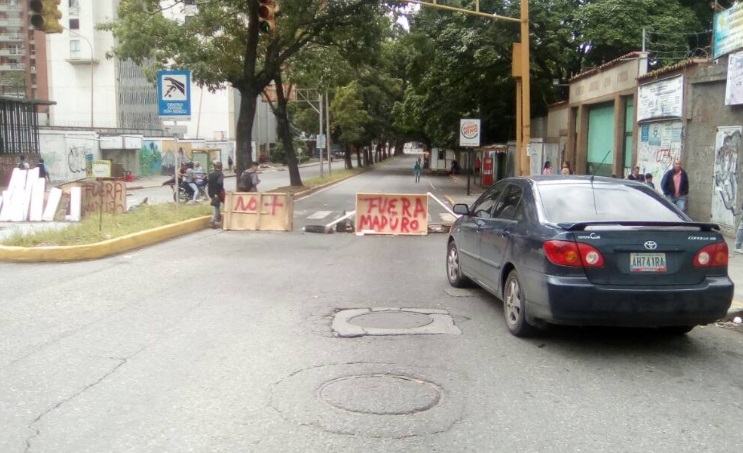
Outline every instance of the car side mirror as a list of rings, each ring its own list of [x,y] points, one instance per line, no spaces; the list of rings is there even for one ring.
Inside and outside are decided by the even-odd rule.
[[[470,213],[468,205],[463,203],[458,203],[460,204],[455,204],[453,207],[453,211],[455,214],[462,215],[469,215]]]

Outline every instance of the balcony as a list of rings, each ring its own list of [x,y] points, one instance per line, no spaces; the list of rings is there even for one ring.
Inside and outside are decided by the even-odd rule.
[[[23,57],[26,53],[22,50],[9,48],[0,48],[0,56],[11,57]]]
[[[24,38],[23,34],[19,33],[6,33],[4,34],[0,34],[0,42],[21,42],[25,39]]]
[[[16,5],[0,4],[0,12],[16,12],[20,13],[21,9],[21,5]]]
[[[21,63],[2,63],[4,64],[0,64],[0,71],[24,71],[25,69],[25,64]]]

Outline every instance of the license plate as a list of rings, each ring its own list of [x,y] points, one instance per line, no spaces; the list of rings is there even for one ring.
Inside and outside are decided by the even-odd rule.
[[[630,253],[630,268],[631,272],[663,272],[667,271],[666,261],[666,257],[665,253]]]

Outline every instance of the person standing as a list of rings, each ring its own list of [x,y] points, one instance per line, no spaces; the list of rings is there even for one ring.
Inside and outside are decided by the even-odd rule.
[[[543,168],[542,175],[552,175],[552,166],[551,161],[547,160],[548,161],[545,161]]]
[[[653,182],[653,177],[652,173],[646,173],[644,179],[644,183],[651,187],[651,188],[655,189],[655,186]]]
[[[420,180],[421,167],[420,163],[420,159],[418,159],[414,165],[413,169],[414,169],[415,182],[418,183]]]
[[[224,189],[224,177],[222,171],[222,166],[221,162],[215,162],[213,166],[214,170],[207,175],[207,188],[208,194],[211,200],[211,204],[214,208],[210,225],[211,228],[217,228],[220,220],[221,220],[221,213],[220,209],[221,205],[224,201],[225,194]]]
[[[644,176],[640,174],[640,167],[638,166],[634,166],[630,174],[628,175],[627,179],[640,182],[644,182]]]
[[[18,168],[24,170],[28,170],[30,167],[28,163],[27,161],[26,163],[26,157],[25,155],[21,155],[19,158]]]
[[[561,174],[564,175],[572,175],[573,173],[572,169],[569,162],[565,161],[563,161],[561,170]]]
[[[664,175],[661,182],[661,189],[664,195],[682,211],[686,212],[689,187],[688,175],[683,169],[680,161],[676,160],[673,164],[673,168],[667,171]]]

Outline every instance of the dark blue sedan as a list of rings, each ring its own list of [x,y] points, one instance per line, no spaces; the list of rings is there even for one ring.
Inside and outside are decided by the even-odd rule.
[[[734,287],[728,276],[728,247],[716,224],[693,222],[661,195],[645,184],[619,179],[585,176],[537,176],[504,179],[490,188],[470,207],[464,204],[454,205],[454,212],[460,215],[450,231],[447,253],[447,276],[451,285],[459,287],[473,281],[503,301],[506,324],[512,334],[525,337],[546,324],[652,327],[671,333],[685,334],[697,325],[709,323],[724,317],[732,302]]]

